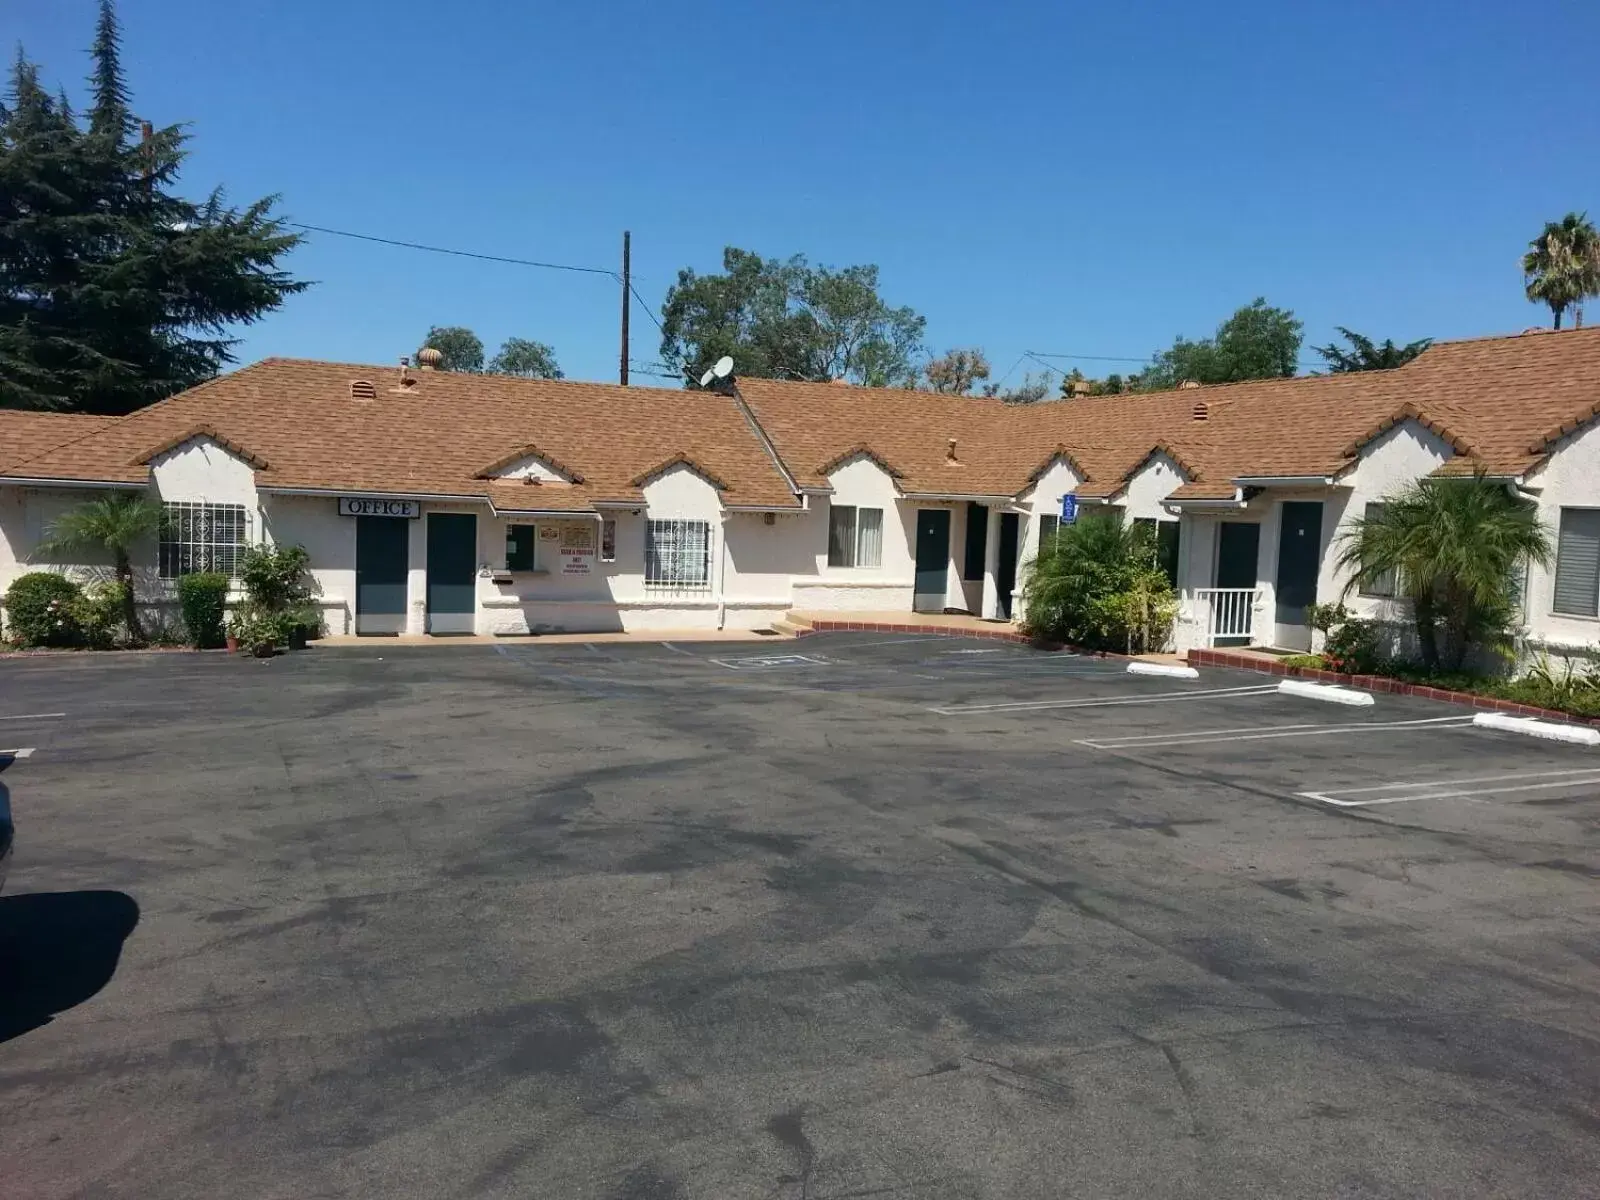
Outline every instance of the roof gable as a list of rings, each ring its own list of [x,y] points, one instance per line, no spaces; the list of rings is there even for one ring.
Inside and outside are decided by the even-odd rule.
[[[490,479],[523,479],[541,481],[543,476],[534,468],[540,467],[557,481],[580,484],[584,482],[583,476],[537,446],[528,444],[492,463],[477,472],[476,477]]]
[[[167,439],[151,449],[144,452],[132,460],[133,464],[147,466],[155,459],[196,440],[209,440],[258,471],[271,469],[266,459],[222,435],[212,426],[207,424],[197,426]]]
[[[1427,416],[1416,404],[1408,401],[1367,429],[1365,433],[1349,443],[1341,452],[1343,458],[1354,459],[1364,449],[1388,431],[1409,421],[1413,422],[1435,434],[1458,455],[1471,455],[1472,446],[1462,438],[1453,433],[1443,422]]]
[[[679,451],[664,461],[636,476],[631,482],[634,487],[643,487],[675,468],[682,467],[698,475],[720,491],[733,491],[727,482],[683,451]]]
[[[887,475],[895,479],[904,478],[904,473],[891,464],[883,457],[866,445],[858,445],[841,453],[818,467],[816,473],[821,476],[829,476],[854,459],[863,458],[871,461]]]

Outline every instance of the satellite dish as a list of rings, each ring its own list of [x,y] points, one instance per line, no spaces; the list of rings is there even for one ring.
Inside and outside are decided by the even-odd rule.
[[[711,369],[710,374],[719,379],[728,377],[734,371],[734,358],[725,355],[716,362]]]
[[[708,370],[699,378],[699,383],[702,388],[708,387],[715,376],[713,370]]]

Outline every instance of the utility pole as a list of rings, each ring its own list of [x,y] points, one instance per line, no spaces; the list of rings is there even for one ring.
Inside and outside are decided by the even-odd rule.
[[[623,234],[621,289],[621,341],[619,377],[621,386],[629,386],[629,338],[631,275],[631,233],[625,230]]]

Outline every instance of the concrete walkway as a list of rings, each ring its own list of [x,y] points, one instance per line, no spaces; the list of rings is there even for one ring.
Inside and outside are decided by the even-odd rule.
[[[576,643],[744,642],[761,641],[775,642],[786,639],[772,632],[692,629],[498,636],[472,635],[328,636],[312,642],[313,647],[342,648],[357,646],[374,647],[402,645],[414,646],[489,645],[527,643],[550,644]]]

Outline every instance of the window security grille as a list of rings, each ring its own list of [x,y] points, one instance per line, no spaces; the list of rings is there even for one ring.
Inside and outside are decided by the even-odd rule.
[[[648,589],[668,591],[699,591],[709,588],[710,564],[710,524],[704,521],[674,519],[660,520],[650,519],[646,528],[645,583]]]
[[[172,579],[198,572],[217,572],[233,576],[237,574],[240,557],[248,542],[249,522],[247,510],[244,505],[189,502],[169,502],[163,505],[163,518],[159,540],[159,574],[162,579]]]

